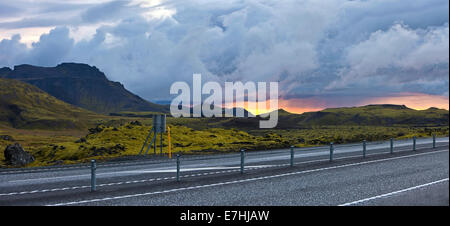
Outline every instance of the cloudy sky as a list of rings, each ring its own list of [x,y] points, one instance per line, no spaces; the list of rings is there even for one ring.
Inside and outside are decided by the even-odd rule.
[[[317,110],[328,107],[355,106],[380,103],[403,104],[416,109],[424,109],[432,106],[449,109],[449,0],[365,0],[361,1],[333,0],[156,0],[109,1],[105,0],[41,0],[0,0],[0,67],[27,64],[43,66],[55,66],[62,62],[79,62],[97,66],[109,79],[123,83],[126,88],[150,101],[164,101],[174,98],[169,93],[170,85],[176,81],[192,82],[192,73],[202,73],[204,81],[265,81],[280,81],[280,106],[294,112]]]

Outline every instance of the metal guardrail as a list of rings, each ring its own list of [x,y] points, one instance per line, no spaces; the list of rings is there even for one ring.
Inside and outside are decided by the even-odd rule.
[[[157,159],[147,158],[143,159],[130,156],[130,159],[105,162],[96,162],[97,166],[112,167],[117,166],[138,165],[157,164],[167,162],[172,162],[176,160],[172,159],[173,160],[166,159]],[[71,165],[63,165],[47,166],[28,168],[27,169],[21,168],[0,168],[0,174],[8,173],[23,172],[35,172],[51,170],[66,169],[68,170],[73,169],[89,168],[91,163],[79,163]],[[184,155],[183,159],[200,160],[228,158],[234,158],[231,153],[223,153],[219,154],[215,154],[198,156],[192,155]],[[263,154],[266,155],[274,155],[278,154],[286,149],[274,149],[269,152],[268,150],[256,151],[248,151],[247,156],[255,156]],[[319,147],[302,148],[302,151],[325,150],[328,146],[317,146]],[[343,144],[335,145],[336,148],[341,148],[359,146],[361,143],[353,143],[351,144]],[[372,142],[366,142],[367,146],[381,144],[386,141],[374,141]],[[439,136],[433,135],[433,147],[436,147],[436,138],[447,138],[447,136]],[[400,139],[396,141],[407,141],[412,139]],[[425,139],[429,138],[418,138],[417,141]]]
[[[96,191],[96,172],[97,166],[95,160],[91,160],[91,192]],[[240,175],[244,174],[245,168],[245,161],[246,151],[243,149],[241,149],[240,154]],[[180,161],[181,155],[177,153],[176,158],[176,181],[180,182]],[[291,145],[290,150],[290,157],[289,166],[293,168],[295,161],[295,147]],[[329,146],[329,161],[333,163],[333,159],[335,152],[335,147],[332,141]],[[366,140],[363,140],[362,144],[362,157],[366,159],[367,145]],[[390,140],[390,153],[393,154],[394,152],[394,140],[392,137]],[[416,151],[416,147],[417,137],[412,137],[413,144],[412,151]],[[436,136],[433,135],[432,146],[434,150],[436,147]],[[351,145],[352,147],[361,145],[361,144],[355,144]],[[340,146],[341,148],[347,146]],[[188,159],[191,160],[193,159]]]

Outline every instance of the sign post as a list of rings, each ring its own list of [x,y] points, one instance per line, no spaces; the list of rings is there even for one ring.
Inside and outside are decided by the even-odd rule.
[[[171,142],[170,131],[170,127],[167,127],[168,135],[168,143],[169,155],[169,159],[171,159]]]
[[[291,154],[290,159],[290,166],[293,167],[294,163],[294,146],[291,146],[290,153]]]
[[[393,154],[394,149],[393,142],[393,138],[390,138],[390,153]]]
[[[96,190],[96,160],[94,159],[92,160],[91,161],[91,192],[97,191]]]
[[[180,154],[177,154],[176,157],[176,167],[177,165],[176,172],[176,180],[179,181],[180,181]]]
[[[433,134],[433,148],[436,148],[436,134]]]
[[[240,173],[243,174],[244,172],[244,160],[245,150],[243,149],[241,149],[241,158]]]
[[[366,156],[366,140],[363,140],[363,158],[367,157]]]
[[[332,141],[330,144],[330,155],[329,160],[330,162],[333,161],[333,154],[334,150],[333,143]]]
[[[154,155],[156,155],[156,141],[158,133],[160,133],[160,155],[162,155],[163,147],[163,133],[166,132],[166,115],[164,114],[162,115],[153,115],[152,122],[153,120],[153,124],[152,128],[139,153],[139,156],[142,152],[142,151],[147,144],[148,141],[153,131],[153,135],[150,143],[148,146],[147,150],[144,155],[145,156],[146,156],[153,143],[154,152]]]

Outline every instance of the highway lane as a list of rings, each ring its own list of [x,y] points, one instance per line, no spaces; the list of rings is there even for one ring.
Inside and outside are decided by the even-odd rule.
[[[176,187],[182,184],[174,182],[174,161],[156,162],[147,161],[147,162],[128,163],[124,165],[112,165],[98,168],[98,177],[99,191],[94,194],[89,192],[89,168],[70,168],[62,170],[56,170],[16,173],[6,172],[0,175],[0,204],[7,205],[39,205],[46,204],[51,200],[57,201],[75,198],[85,198],[101,196],[107,193],[114,195],[126,192],[144,190],[153,184],[155,188]],[[193,158],[183,161],[182,169],[184,169],[182,181],[199,180],[203,183],[222,176],[222,179],[239,177],[238,173],[239,155],[230,154],[220,158],[216,156],[205,158]],[[289,154],[288,150],[274,150],[276,151],[248,153],[246,157],[248,166],[245,176],[253,175],[253,172],[270,174],[286,167]],[[318,163],[325,164],[329,153],[327,146],[313,149],[296,149],[296,165],[304,165]],[[361,149],[360,143],[352,145],[336,145],[336,161],[350,159],[359,155],[358,161],[360,161]],[[377,143],[368,145],[368,154],[373,155],[388,152],[388,142]],[[412,143],[408,141],[396,141],[396,153],[410,152]],[[418,139],[417,145],[418,149],[430,147],[431,139]],[[437,146],[445,146],[448,151],[448,138],[440,138]],[[43,203],[42,199],[48,201]]]

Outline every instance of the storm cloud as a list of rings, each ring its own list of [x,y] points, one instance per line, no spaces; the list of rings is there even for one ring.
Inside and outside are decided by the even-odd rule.
[[[202,73],[203,80],[223,82],[228,81],[280,81],[280,96],[286,100],[318,98],[328,103],[337,98],[340,105],[353,105],[356,99],[361,102],[366,99],[402,93],[421,93],[448,97],[449,51],[449,3],[445,0],[419,1],[395,1],[381,0],[353,1],[333,0],[325,1],[307,0],[301,1],[287,0],[279,1],[257,0],[222,1],[201,0],[173,1],[105,1],[97,4],[90,1],[37,4],[18,1],[13,4],[0,2],[0,6],[7,5],[10,12],[0,17],[0,32],[16,28],[33,28],[41,26],[52,26],[49,32],[41,35],[39,40],[27,45],[23,41],[20,33],[0,41],[0,66],[11,66],[25,63],[46,66],[54,66],[62,62],[79,62],[97,66],[112,80],[119,81],[127,88],[148,100],[170,100],[169,87],[174,81],[191,81],[193,73]]]

